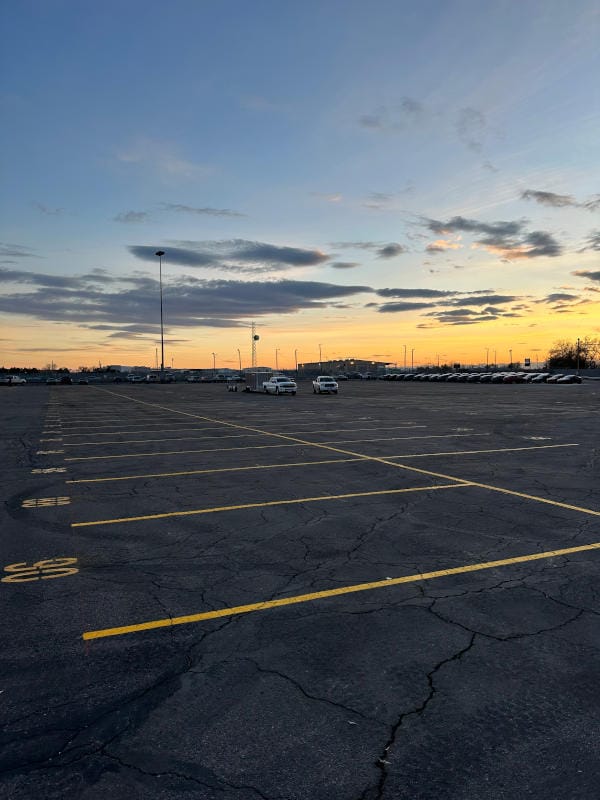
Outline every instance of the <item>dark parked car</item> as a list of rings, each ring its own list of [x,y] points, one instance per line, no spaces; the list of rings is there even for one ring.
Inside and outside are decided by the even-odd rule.
[[[580,376],[571,374],[572,375],[566,375],[556,380],[556,384],[581,384],[583,381]]]

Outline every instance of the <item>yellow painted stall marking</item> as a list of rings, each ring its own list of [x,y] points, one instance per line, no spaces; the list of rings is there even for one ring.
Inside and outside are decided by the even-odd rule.
[[[61,454],[65,452],[63,449],[56,449],[52,450],[37,450],[36,455],[58,454]]]
[[[386,457],[361,454],[355,451],[333,446],[327,443],[312,442],[280,433],[274,433],[251,427],[229,422],[222,421],[185,411],[177,411],[181,415],[225,425],[232,428],[260,432],[269,436],[294,442],[298,444],[320,448],[347,456],[352,456],[376,463],[386,464],[400,469],[436,478],[453,481],[461,481],[471,486],[509,495],[562,508],[596,516],[600,516],[600,511],[563,503],[549,499],[475,481],[467,481],[455,476],[422,469],[402,463],[398,463]],[[108,390],[101,390],[111,395],[143,405],[164,410],[173,413],[173,409],[160,405],[124,396]]]
[[[237,510],[316,502],[321,502],[363,497],[390,495],[414,492],[427,491],[461,487],[471,485],[467,482],[449,484],[375,491],[299,498],[215,507],[182,511],[177,511],[130,517],[71,523],[72,528],[144,521],[177,517],[191,516]]]
[[[66,472],[66,468],[62,467],[54,467],[50,468],[37,468],[31,470],[31,474],[41,474],[58,473],[62,473]]]
[[[35,508],[57,506],[67,505],[70,504],[70,497],[64,496],[57,496],[59,497],[36,498],[23,500],[21,504],[21,508]]]
[[[591,544],[535,553],[522,556],[472,564],[451,568],[352,585],[299,595],[183,616],[156,620],[130,625],[85,632],[81,636],[86,640],[117,636],[142,631],[193,623],[252,612],[264,611],[275,608],[308,602],[312,602],[359,592],[377,590],[403,584],[425,581],[450,576],[498,568],[545,559],[556,558],[577,553],[600,549],[600,541]]]
[[[29,567],[26,562],[17,563],[6,566],[3,571],[9,574],[2,578],[0,582],[7,583],[18,583],[59,578],[78,573],[79,569],[73,566],[77,563],[77,558],[55,558],[36,562]]]

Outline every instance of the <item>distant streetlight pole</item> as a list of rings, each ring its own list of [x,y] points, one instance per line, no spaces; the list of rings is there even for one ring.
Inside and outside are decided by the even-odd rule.
[[[320,344],[318,345],[319,349],[319,369],[321,373],[322,371],[322,344]]]
[[[408,345],[404,344],[404,367],[405,371],[407,367],[407,346]]]
[[[415,348],[412,348],[411,351],[411,369],[415,370],[414,369],[414,356]]]
[[[295,365],[296,378],[298,375],[298,361],[297,354],[298,352],[296,348],[294,351]]]
[[[488,369],[489,365],[489,348],[486,348],[486,369]]]
[[[158,250],[154,254],[159,257],[159,276],[160,298],[160,318],[161,340],[161,355],[160,378],[161,382],[164,380],[164,342],[163,319],[163,303],[162,280],[162,258],[165,254],[163,250]]]
[[[237,350],[238,355],[239,367],[239,371],[241,375],[242,370],[241,355],[239,347]]]
[[[212,354],[213,358],[213,378],[216,373],[216,353],[213,352]]]
[[[494,350],[494,367],[497,367],[497,352],[498,351]]]
[[[278,358],[279,348],[276,348],[275,351],[275,358],[276,368],[276,372],[279,372],[278,365]]]
[[[513,361],[512,353],[512,349],[509,349],[510,361],[510,362],[509,366],[512,367]]]

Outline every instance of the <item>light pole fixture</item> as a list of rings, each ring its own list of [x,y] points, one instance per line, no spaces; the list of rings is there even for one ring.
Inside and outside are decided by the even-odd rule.
[[[489,366],[489,348],[486,348],[486,370]]]
[[[213,377],[216,373],[216,353],[213,352],[212,354],[213,358]]]
[[[411,351],[411,369],[414,370],[414,356],[415,348],[412,348]]]
[[[154,253],[159,257],[159,276],[160,298],[160,319],[161,341],[161,355],[160,378],[161,382],[164,380],[164,341],[163,318],[163,303],[162,280],[162,258],[165,254],[165,251],[159,250]]]
[[[298,361],[297,354],[298,352],[296,348],[294,351],[295,364],[295,368],[296,376],[298,376]]]
[[[238,347],[237,351],[238,355],[239,366],[239,370],[240,376],[242,371],[241,354],[240,350]]]
[[[318,345],[319,349],[319,369],[322,373],[322,344],[320,344]]]
[[[275,351],[275,356],[276,372],[279,372],[278,363],[278,358],[279,348],[276,348]]]
[[[404,368],[406,371],[407,365],[407,345],[405,344],[403,345],[404,349]]]
[[[508,366],[512,367],[513,363],[512,349],[509,349],[510,363],[510,365]]]

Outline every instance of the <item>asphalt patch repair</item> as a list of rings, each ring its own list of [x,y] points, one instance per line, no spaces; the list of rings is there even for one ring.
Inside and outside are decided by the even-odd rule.
[[[227,392],[219,385],[13,387],[1,396],[4,417],[2,567],[3,628],[1,790],[11,798],[179,797],[368,800],[379,798],[596,798],[599,779],[597,723],[599,521],[598,438],[599,390],[594,386],[491,386],[348,382],[337,396],[315,396],[301,381],[295,398]]]

